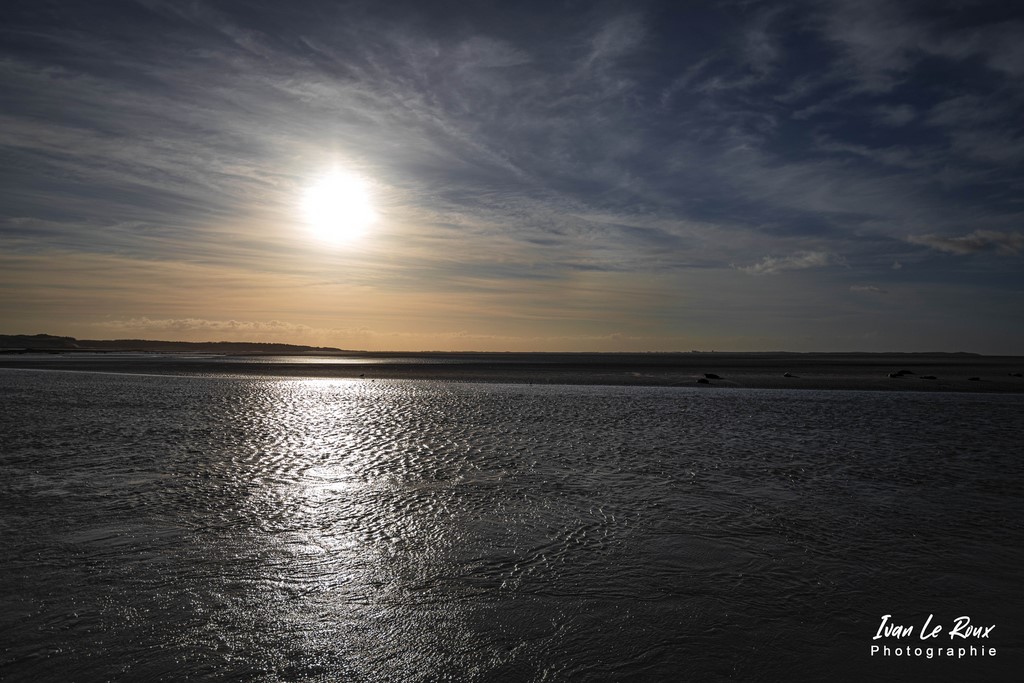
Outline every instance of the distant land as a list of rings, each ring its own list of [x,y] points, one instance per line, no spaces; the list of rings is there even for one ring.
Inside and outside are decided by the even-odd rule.
[[[980,354],[964,352],[794,352],[778,351],[756,352],[722,352],[693,350],[686,352],[503,352],[380,351],[376,352],[280,343],[215,341],[195,342],[133,339],[91,340],[45,334],[29,335],[0,335],[0,353],[43,352],[135,352],[249,354],[288,355],[290,354],[361,355],[377,357],[397,355],[509,357],[566,356],[572,357],[667,356],[682,354],[715,354],[719,356],[769,357],[788,356],[822,356],[827,357],[850,356],[980,356]]]
[[[197,375],[224,374],[269,377],[344,378],[360,380],[421,380],[531,384],[574,384],[702,387],[706,389],[851,389],[889,391],[1024,392],[1024,356],[989,356],[960,352],[729,352],[707,351],[630,353],[361,351],[278,343],[238,342],[189,342],[128,339],[114,340],[85,340],[39,333],[35,335],[0,335],[0,368]]]
[[[80,340],[72,337],[38,334],[34,335],[0,335],[0,352],[10,353],[27,352],[146,352],[179,353],[184,352],[238,354],[265,354],[278,355],[324,353],[330,354],[343,353],[342,349],[331,347],[316,347],[279,343],[241,342],[189,342],[131,339],[103,340]]]

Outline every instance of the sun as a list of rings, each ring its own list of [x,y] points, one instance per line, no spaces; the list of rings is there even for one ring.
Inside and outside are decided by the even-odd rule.
[[[306,190],[302,203],[302,210],[307,223],[316,237],[323,240],[333,242],[347,242],[362,236],[376,220],[377,216],[372,204],[371,196],[366,182],[357,176],[339,171],[335,171],[321,178]]]

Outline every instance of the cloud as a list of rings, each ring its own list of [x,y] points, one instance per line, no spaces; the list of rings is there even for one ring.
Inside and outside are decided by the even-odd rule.
[[[857,87],[870,92],[881,93],[888,92],[906,83],[915,67],[928,58],[961,62],[976,59],[1001,75],[1012,77],[1024,76],[1024,52],[1020,39],[1024,24],[1018,21],[1008,21],[984,23],[967,14],[972,9],[966,4],[959,14],[955,9],[946,13],[934,13],[926,18],[914,11],[913,3],[901,3],[890,0],[838,0],[823,4],[825,11],[817,21],[822,37],[839,48],[845,61],[846,75],[857,82]]]
[[[755,17],[742,34],[740,46],[742,57],[748,67],[761,75],[765,75],[775,69],[783,54],[782,45],[778,37],[771,29],[771,24],[775,20],[779,10],[762,13]]]
[[[855,155],[879,164],[898,168],[915,169],[923,169],[933,164],[935,160],[933,154],[924,153],[919,149],[914,149],[905,146],[871,147],[859,144],[853,144],[836,141],[824,135],[819,135],[816,141],[816,149],[826,152]]]
[[[888,294],[888,290],[883,289],[874,285],[852,285],[850,288],[851,291],[857,292],[861,292],[879,294]]]
[[[878,122],[884,125],[896,127],[904,126],[916,118],[916,112],[914,108],[908,105],[891,106],[881,105],[874,108]]]
[[[986,163],[1009,166],[1014,165],[1024,160],[1024,137],[1016,136],[1016,131],[1010,130],[1001,130],[993,128],[988,130],[959,130],[951,135],[954,148],[967,158]]]
[[[891,90],[903,80],[905,73],[914,62],[915,53],[926,40],[926,27],[907,19],[895,3],[867,0],[862,2],[834,2],[823,5],[828,9],[820,28],[824,37],[839,48],[847,63],[850,74],[862,89],[873,92],[885,92]]]
[[[752,275],[775,274],[785,271],[806,269],[822,267],[829,264],[830,258],[829,253],[817,251],[800,252],[786,257],[765,257],[758,263],[752,266],[742,267],[738,269]]]
[[[267,336],[306,336],[315,330],[309,326],[276,320],[264,321],[215,320],[196,318],[176,318],[156,319],[144,317],[98,322],[94,326],[116,330],[127,330],[139,332],[160,332],[207,331],[213,333],[251,333],[259,338]]]
[[[625,14],[614,18],[606,23],[591,39],[591,47],[592,51],[588,63],[596,60],[613,59],[626,55],[638,46],[644,38],[645,28],[639,15]]]
[[[962,94],[944,100],[934,105],[928,113],[925,122],[930,125],[945,127],[964,127],[972,129],[982,125],[988,124],[1013,115],[1013,105],[1001,97],[982,97],[976,94]]]
[[[928,234],[924,235],[912,235],[907,237],[907,241],[913,244],[924,245],[943,252],[960,255],[970,254],[993,249],[1005,254],[1019,254],[1024,248],[1024,233],[1018,232],[1006,232],[990,230],[977,230],[967,235],[958,237],[952,237]]]

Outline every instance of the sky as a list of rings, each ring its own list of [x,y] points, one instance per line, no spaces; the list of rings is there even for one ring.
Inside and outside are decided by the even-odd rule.
[[[1013,2],[830,0],[679,2],[429,2],[135,0],[6,2],[0,32],[0,333],[110,338],[271,341],[374,350],[686,351],[956,351],[1024,355],[1024,8]],[[334,173],[359,180],[374,217],[361,237],[334,241],[311,229],[305,206],[309,191]]]

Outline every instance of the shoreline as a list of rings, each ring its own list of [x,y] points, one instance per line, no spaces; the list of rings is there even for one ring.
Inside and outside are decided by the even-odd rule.
[[[963,392],[974,393],[1024,393],[1024,357],[929,353],[738,353],[716,352],[668,354],[465,353],[361,353],[318,355],[220,355],[177,353],[73,352],[9,354],[0,355],[0,368],[119,372],[131,374],[183,375],[220,375],[383,380],[396,379],[493,383],[637,386],[689,386],[705,389],[729,388]]]

